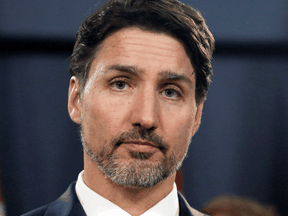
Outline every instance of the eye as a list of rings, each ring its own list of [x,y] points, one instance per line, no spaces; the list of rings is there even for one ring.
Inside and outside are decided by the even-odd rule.
[[[127,78],[118,78],[113,80],[112,80],[109,85],[115,90],[121,91],[127,89],[129,86],[127,82]]]
[[[177,99],[182,96],[180,95],[182,94],[178,93],[180,92],[172,88],[168,88],[166,89],[161,93],[164,95],[164,96],[172,99]]]
[[[113,86],[118,89],[121,90],[126,89],[124,88],[128,85],[123,81],[118,81],[114,82],[112,86]]]

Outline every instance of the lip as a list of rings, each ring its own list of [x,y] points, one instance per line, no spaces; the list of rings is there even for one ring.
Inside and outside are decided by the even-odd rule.
[[[126,141],[122,143],[129,144],[140,145],[144,145],[154,147],[159,147],[154,144],[146,141],[142,142],[143,141]]]
[[[125,141],[120,144],[122,144],[128,148],[134,151],[145,152],[149,152],[154,151],[159,148],[158,147],[154,144],[146,141],[142,142],[144,141]]]

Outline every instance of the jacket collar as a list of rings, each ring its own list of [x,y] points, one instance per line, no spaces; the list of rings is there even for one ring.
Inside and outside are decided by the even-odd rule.
[[[55,201],[48,206],[45,216],[52,216],[56,215],[63,216],[86,216],[86,215],[78,198],[75,189],[75,183],[77,182],[73,182],[63,194]]]
[[[206,215],[192,208],[184,197],[180,192],[178,192],[179,206],[180,210],[179,211],[179,215],[182,216],[209,216],[207,215]]]
[[[55,201],[50,204],[47,208],[47,210],[45,216],[52,216],[56,215],[63,216],[86,216],[86,215],[82,206],[77,196],[75,189],[75,183],[77,182],[73,182],[63,194]],[[179,215],[182,216],[205,216],[205,215],[197,211],[191,207],[181,193],[178,192],[179,206]]]

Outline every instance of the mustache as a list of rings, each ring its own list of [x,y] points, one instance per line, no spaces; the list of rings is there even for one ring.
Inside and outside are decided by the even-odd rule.
[[[113,146],[117,147],[121,145],[124,142],[137,140],[138,141],[140,140],[144,142],[147,141],[154,144],[157,147],[162,151],[165,152],[169,149],[169,145],[167,143],[164,139],[164,138],[157,134],[153,131],[140,127],[134,127],[128,131],[124,132],[121,133],[114,138],[112,142]]]

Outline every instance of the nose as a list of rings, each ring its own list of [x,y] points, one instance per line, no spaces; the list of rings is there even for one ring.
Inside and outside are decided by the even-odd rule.
[[[131,117],[131,122],[133,126],[141,126],[146,129],[153,130],[155,130],[159,125],[159,104],[157,100],[157,94],[152,89],[154,88],[147,88],[140,91],[139,89],[139,92],[135,98],[134,99],[132,112]]]

